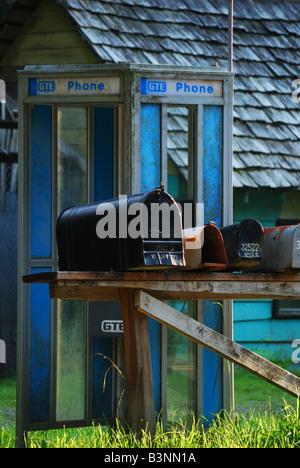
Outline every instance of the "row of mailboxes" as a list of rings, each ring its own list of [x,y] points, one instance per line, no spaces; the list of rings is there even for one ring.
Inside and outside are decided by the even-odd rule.
[[[179,206],[169,194],[160,187],[148,192],[130,196],[125,196],[103,202],[67,208],[62,212],[57,221],[57,238],[59,262],[59,270],[64,271],[107,271],[138,270],[159,270],[179,268],[187,270],[203,269],[213,271],[221,270],[282,271],[292,271],[300,268],[300,226],[290,226],[265,228],[256,220],[246,219],[238,223],[218,229],[213,223],[196,228],[182,229],[181,211]]]

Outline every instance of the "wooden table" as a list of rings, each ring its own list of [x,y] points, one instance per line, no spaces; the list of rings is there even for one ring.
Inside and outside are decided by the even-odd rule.
[[[122,307],[130,416],[130,425],[135,432],[147,428],[151,432],[155,432],[155,415],[147,315],[151,317],[228,360],[252,372],[258,376],[296,397],[300,397],[300,379],[297,377],[213,330],[162,302],[164,300],[178,300],[267,299],[300,299],[300,274],[265,273],[191,272],[192,271],[178,271],[150,272],[131,271],[127,272],[54,272],[23,276],[24,283],[49,283],[50,298],[91,301],[121,301]]]

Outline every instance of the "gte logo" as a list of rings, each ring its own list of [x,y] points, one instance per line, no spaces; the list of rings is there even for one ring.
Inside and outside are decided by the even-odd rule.
[[[38,91],[41,92],[54,92],[55,90],[55,82],[53,81],[40,81],[38,84]]]
[[[6,362],[6,346],[4,341],[2,340],[0,340],[0,364],[5,364]]]
[[[149,81],[148,84],[148,91],[151,92],[166,92],[167,86],[166,82],[162,81]]]
[[[118,333],[123,333],[123,321],[121,320],[103,320],[101,324],[101,328],[102,332],[106,332],[107,333],[111,332]]]

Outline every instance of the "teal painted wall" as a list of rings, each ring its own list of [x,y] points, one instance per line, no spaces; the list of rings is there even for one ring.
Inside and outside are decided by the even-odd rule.
[[[246,347],[270,359],[290,359],[294,348],[290,345],[294,339],[300,339],[300,319],[277,319],[272,317],[272,300],[255,300],[250,301],[234,301],[233,306],[234,336],[234,340]],[[246,218],[253,218],[259,220],[263,226],[274,226],[278,219],[300,219],[300,194],[295,192],[287,192],[283,193],[271,190],[246,190],[248,191],[234,189],[234,222],[238,222]]]

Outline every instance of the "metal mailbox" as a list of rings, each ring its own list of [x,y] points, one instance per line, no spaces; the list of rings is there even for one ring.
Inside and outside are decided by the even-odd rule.
[[[286,272],[298,270],[300,269],[300,225],[292,225],[288,226],[280,226],[264,228],[265,247],[264,248],[264,256],[261,263],[254,269],[258,271],[265,271]]]
[[[211,271],[225,269],[227,266],[227,258],[223,238],[219,229],[212,224],[209,224],[204,226],[193,228],[183,230],[183,242],[187,269],[205,269]]]
[[[179,208],[174,199],[161,187],[144,193],[126,197],[124,196],[103,202],[71,207],[63,211],[57,221],[56,232],[58,249],[59,267],[60,271],[112,271],[138,269],[161,269],[172,268],[185,265],[183,248],[181,216]]]
[[[263,257],[264,247],[264,231],[262,225],[257,221],[253,219],[245,219],[238,223],[221,228],[220,230],[224,240],[228,263],[228,269],[243,268],[252,267],[258,265],[261,261]]]

